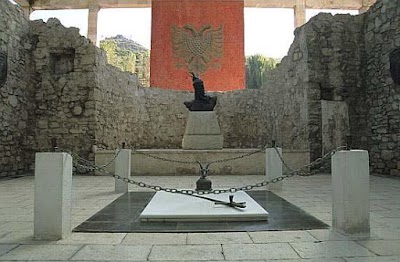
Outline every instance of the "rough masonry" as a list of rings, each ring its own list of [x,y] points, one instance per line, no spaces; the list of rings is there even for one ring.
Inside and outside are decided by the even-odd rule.
[[[335,148],[345,144],[347,135],[352,135],[354,148],[369,149],[372,172],[399,177],[400,162],[400,86],[392,81],[389,54],[400,47],[400,6],[397,1],[380,0],[365,13],[358,16],[320,14],[295,31],[295,39],[287,55],[276,69],[270,74],[264,87],[258,90],[246,90],[216,93],[218,99],[217,112],[224,137],[224,148],[249,148],[260,147],[274,140],[284,149],[304,150],[311,161]],[[60,148],[71,150],[93,160],[95,150],[114,149],[125,141],[130,148],[180,148],[188,112],[182,102],[192,98],[191,92],[166,90],[155,87],[141,88],[135,75],[121,71],[107,63],[105,54],[87,39],[79,35],[77,28],[64,28],[55,18],[46,22],[25,20],[22,9],[6,1],[0,1],[0,51],[7,54],[7,78],[0,91],[0,176],[7,176],[27,172],[32,168],[34,152],[50,150],[50,138],[58,138]]]

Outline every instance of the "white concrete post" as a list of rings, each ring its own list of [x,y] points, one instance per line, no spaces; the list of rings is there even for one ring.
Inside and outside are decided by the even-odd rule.
[[[333,229],[339,233],[359,235],[369,235],[370,231],[369,212],[369,161],[368,152],[364,150],[353,150],[349,151],[340,151],[335,153],[332,157],[332,221]]]
[[[278,153],[282,156],[282,149],[280,148],[267,148],[266,151],[266,180],[269,181],[277,177],[281,177],[282,175],[282,161]],[[267,185],[267,190],[277,191],[281,191],[282,189],[282,181],[279,182]]]
[[[115,152],[118,154],[115,161],[115,174],[118,175],[123,178],[130,178],[131,170],[131,150],[129,149],[120,149],[119,148],[120,152]],[[128,192],[128,183],[125,182],[119,179],[115,179],[115,192],[118,193],[124,193]]]
[[[35,181],[34,204],[34,238],[38,240],[58,240],[64,238],[71,233],[71,210],[72,188],[72,156],[66,153],[37,153],[35,160]]]

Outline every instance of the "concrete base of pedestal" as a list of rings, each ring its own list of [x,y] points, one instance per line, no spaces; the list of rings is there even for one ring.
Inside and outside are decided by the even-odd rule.
[[[212,111],[190,111],[189,114],[186,127],[184,136],[182,142],[182,149],[196,149],[200,150],[215,149],[223,149],[223,136],[222,136],[216,112]]]
[[[209,149],[222,149],[223,145],[223,139],[222,135],[186,135],[183,137],[182,144],[182,148],[185,149],[208,150]]]

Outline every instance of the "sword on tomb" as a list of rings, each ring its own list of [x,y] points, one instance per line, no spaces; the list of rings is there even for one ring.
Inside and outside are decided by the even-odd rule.
[[[229,202],[224,201],[211,198],[198,195],[188,195],[190,196],[199,198],[204,199],[210,201],[215,203],[213,204],[220,205],[225,205],[233,208],[237,208],[242,209],[246,208],[246,202],[235,202],[233,201],[234,195],[229,195]]]

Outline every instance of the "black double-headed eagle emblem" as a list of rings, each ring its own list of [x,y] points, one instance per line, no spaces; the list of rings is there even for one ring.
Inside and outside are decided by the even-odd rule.
[[[173,25],[172,27],[172,31],[173,53],[177,68],[185,68],[186,71],[193,72],[197,75],[204,73],[209,67],[213,67],[217,68],[221,65],[217,59],[223,57],[223,26],[221,25],[215,29],[210,25],[204,25],[198,30],[193,26],[189,24],[180,27]]]

